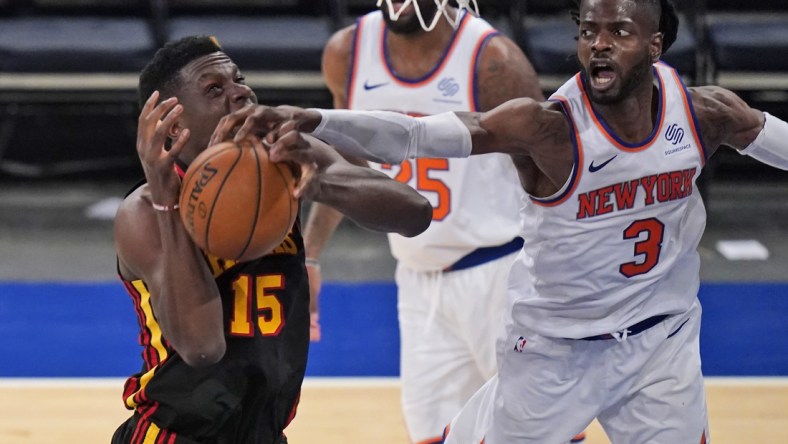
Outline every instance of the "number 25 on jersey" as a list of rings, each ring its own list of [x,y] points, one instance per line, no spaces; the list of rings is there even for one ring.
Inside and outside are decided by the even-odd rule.
[[[451,211],[451,191],[447,184],[441,180],[430,176],[430,172],[435,171],[449,171],[449,159],[421,158],[413,160],[406,160],[401,163],[399,172],[394,177],[395,180],[404,183],[409,184],[414,176],[414,165],[415,163],[416,177],[414,188],[422,194],[426,196],[430,194],[437,196],[437,202],[433,207],[433,221],[442,221]],[[392,165],[384,164],[380,168],[387,170],[392,169]]]

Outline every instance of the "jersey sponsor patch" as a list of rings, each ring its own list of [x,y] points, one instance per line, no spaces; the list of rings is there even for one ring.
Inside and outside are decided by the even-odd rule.
[[[672,146],[665,147],[664,154],[667,157],[692,149],[692,143],[687,143],[683,144],[685,136],[685,130],[674,122],[673,124],[669,125],[665,131],[664,137]]]

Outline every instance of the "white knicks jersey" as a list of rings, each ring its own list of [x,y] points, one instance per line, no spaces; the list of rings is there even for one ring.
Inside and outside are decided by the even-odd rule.
[[[697,247],[705,227],[706,213],[695,183],[706,157],[688,93],[674,69],[659,62],[653,66],[659,89],[659,103],[655,127],[651,135],[640,144],[629,144],[619,139],[592,108],[579,73],[549,98],[561,103],[573,126],[576,160],[573,174],[560,192],[548,199],[530,198],[532,203],[523,208],[525,246],[510,273],[509,296],[514,305],[513,316],[516,322],[550,337],[579,338],[616,332],[655,315],[683,313],[694,303],[699,285],[699,258]]]
[[[401,264],[418,271],[442,270],[477,248],[501,245],[520,235],[519,208],[524,203],[524,194],[511,159],[507,155],[491,154],[467,159],[423,159],[407,160],[401,165],[371,165],[377,169],[417,190],[430,201],[433,207],[433,219],[429,228],[419,236],[408,238],[395,234],[388,235],[392,253]],[[348,108],[359,110],[389,110],[417,116],[453,111],[475,111],[477,107],[475,70],[480,53],[489,39],[499,33],[485,21],[466,13],[441,59],[433,70],[421,78],[409,79],[396,75],[390,67],[385,43],[387,32],[382,12],[375,11],[360,18],[357,24],[348,89]]]

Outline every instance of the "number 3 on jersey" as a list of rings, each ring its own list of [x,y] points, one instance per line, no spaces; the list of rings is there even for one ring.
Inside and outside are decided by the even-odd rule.
[[[433,207],[433,221],[442,221],[451,211],[451,192],[448,186],[442,180],[430,177],[430,171],[448,171],[449,167],[449,163],[448,159],[422,158],[412,160],[404,160],[400,166],[400,170],[393,179],[408,184],[413,178],[413,165],[415,162],[416,176],[415,189],[423,193],[434,193],[437,197],[437,202]],[[388,164],[382,164],[381,169],[391,170],[392,166]]]
[[[636,261],[624,263],[620,265],[620,273],[628,278],[647,273],[653,269],[658,263],[662,245],[664,230],[664,224],[656,218],[651,218],[636,221],[629,225],[623,232],[623,239],[627,240],[640,238],[641,233],[646,233],[645,239],[639,241],[634,244],[634,256],[643,256],[641,261]]]
[[[254,335],[252,315],[253,299],[254,294],[256,321],[257,327],[263,336],[277,336],[284,325],[284,314],[282,305],[278,298],[272,291],[284,289],[284,275],[278,274],[257,276],[239,275],[232,285],[234,297],[232,318],[230,324],[230,333],[235,336],[243,336],[250,337]]]

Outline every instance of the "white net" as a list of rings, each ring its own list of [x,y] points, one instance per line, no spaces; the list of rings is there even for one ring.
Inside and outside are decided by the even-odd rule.
[[[434,16],[429,23],[426,22],[420,10],[419,5],[417,0],[377,0],[377,6],[379,7],[385,2],[387,5],[391,19],[396,21],[407,7],[412,5],[422,28],[426,31],[430,31],[435,28],[442,15],[455,29],[458,27],[462,17],[461,10],[466,9],[478,16],[479,12],[478,5],[476,0],[456,0],[458,9],[458,13],[453,16],[450,12],[449,0],[433,0],[437,6],[437,10]],[[400,8],[395,8],[394,3],[401,3]]]

